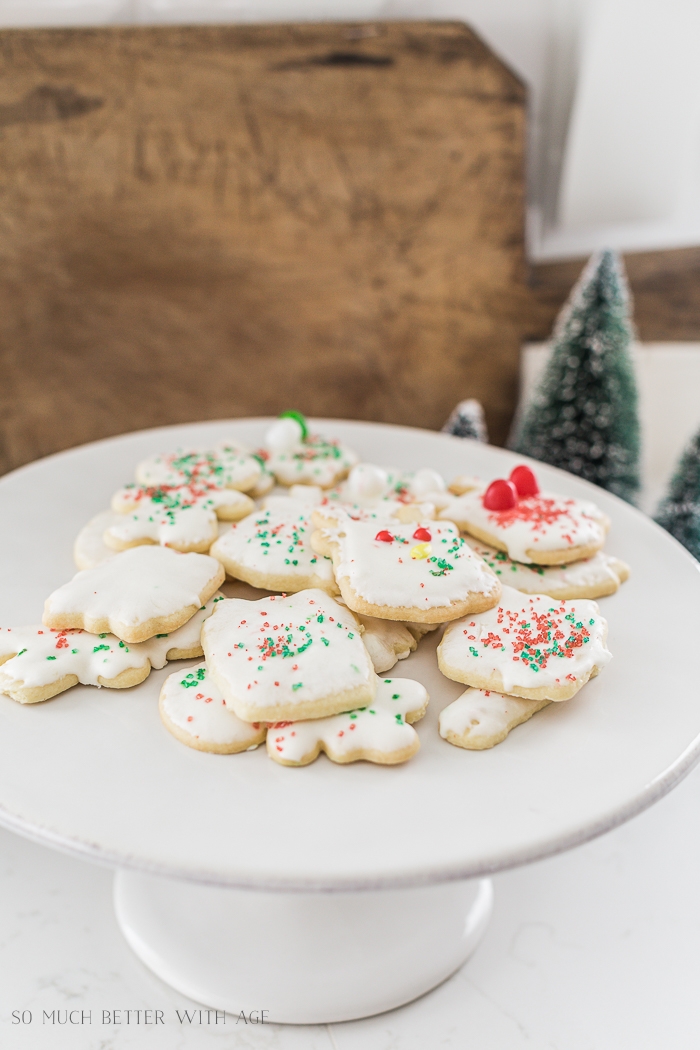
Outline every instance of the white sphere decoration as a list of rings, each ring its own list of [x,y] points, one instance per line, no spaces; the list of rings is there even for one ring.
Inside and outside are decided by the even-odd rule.
[[[347,488],[349,494],[356,499],[371,499],[381,496],[388,486],[388,476],[386,471],[376,465],[361,463],[353,467],[348,477]]]
[[[267,432],[265,439],[265,447],[274,453],[281,453],[291,451],[301,444],[303,440],[303,429],[298,421],[290,417],[283,417],[275,422]]]
[[[419,499],[435,493],[443,493],[446,489],[446,485],[442,476],[436,471],[430,468],[424,468],[416,472],[409,484],[409,489],[412,495]]]

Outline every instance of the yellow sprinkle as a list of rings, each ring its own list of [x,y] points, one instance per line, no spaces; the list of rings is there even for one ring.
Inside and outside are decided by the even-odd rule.
[[[416,560],[425,559],[429,557],[431,553],[431,545],[427,541],[422,543],[419,543],[412,548],[410,553],[412,559]]]

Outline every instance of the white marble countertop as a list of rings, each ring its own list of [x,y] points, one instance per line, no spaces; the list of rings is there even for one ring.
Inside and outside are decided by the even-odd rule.
[[[697,1050],[700,1016],[700,768],[668,797],[627,825],[597,841],[556,858],[497,876],[495,913],[483,943],[465,967],[438,989],[405,1008],[364,1021],[305,1028],[246,1023],[229,1015],[219,1021],[159,982],[132,955],[116,926],[111,903],[112,873],[27,842],[2,830],[0,836],[0,1045],[17,1050],[210,1050],[298,1050],[431,1050],[436,1047],[487,1050],[658,1050]],[[145,1010],[161,1010],[164,1024],[145,1024]],[[56,1023],[69,1017],[78,1022],[84,1011],[92,1023]]]

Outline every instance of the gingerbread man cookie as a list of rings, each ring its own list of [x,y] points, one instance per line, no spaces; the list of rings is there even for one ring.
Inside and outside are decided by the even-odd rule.
[[[41,626],[13,628],[0,628],[0,692],[21,703],[42,702],[77,684],[122,688],[134,686],[144,680],[153,668],[159,669],[172,660],[193,658],[202,655],[200,636],[202,624],[212,613],[217,602],[225,600],[222,595],[216,595],[185,624],[176,631],[135,644],[128,644],[109,633],[97,635],[76,629],[55,631]]]
[[[448,625],[438,648],[438,665],[447,678],[481,689],[518,696],[526,699],[562,701],[570,698],[609,662],[611,655],[606,646],[607,626],[595,602],[589,600],[561,601],[542,595],[527,595],[504,585],[499,603],[490,610],[455,621]]]
[[[333,594],[338,594],[331,561],[315,552],[310,545],[312,507],[302,500],[281,496],[268,497],[263,509],[251,515],[225,532],[212,547],[210,553],[221,562],[229,576],[246,582],[254,587],[290,593],[300,590],[317,587]]]
[[[265,739],[267,732],[266,724],[244,722],[227,706],[219,690],[212,681],[203,662],[190,668],[173,673],[165,681],[160,692],[159,709],[164,726],[181,742],[197,750],[220,754],[229,754],[256,749]]]
[[[46,599],[43,622],[46,626],[57,630],[79,628],[95,634],[111,632],[124,642],[140,642],[159,634],[170,633],[185,624],[213,595],[225,578],[224,569],[216,559],[197,553],[182,554],[165,547],[149,546],[134,547],[89,569],[78,573],[72,580],[55,591]]]
[[[399,523],[379,530],[376,522],[337,520],[336,528],[319,529],[312,537],[312,546],[318,553],[332,555],[336,579],[345,603],[356,612],[389,620],[440,623],[460,617],[470,610],[488,609],[497,602],[500,592],[499,580],[484,561],[477,557],[452,523],[445,522]]]
[[[346,763],[363,760],[379,764],[396,764],[406,761],[416,753],[420,745],[418,736],[411,724],[423,717],[428,703],[428,693],[420,683],[406,679],[377,679],[375,698],[368,706],[332,716],[308,721],[281,722],[270,725],[267,735],[267,754],[280,764],[291,766],[304,766],[315,760],[323,750],[334,763]]]
[[[552,702],[548,699],[530,700],[486,690],[470,688],[441,712],[439,718],[439,734],[453,745],[471,750],[481,750],[490,748],[503,741],[512,729],[526,721]]]
[[[543,565],[568,564],[592,556],[602,548],[609,525],[608,519],[592,502],[560,497],[540,492],[534,473],[524,464],[513,469],[509,479],[498,479],[485,488],[479,487],[453,499],[439,515],[441,519],[452,521],[475,538],[499,550],[504,550],[513,561]]]
[[[254,601],[233,599],[222,602],[202,630],[202,644],[208,669],[230,707],[245,721],[271,722],[321,717],[366,705],[374,699],[376,684],[373,667],[361,637],[361,629],[350,610],[340,605],[320,589],[309,589],[285,596],[274,596]]]

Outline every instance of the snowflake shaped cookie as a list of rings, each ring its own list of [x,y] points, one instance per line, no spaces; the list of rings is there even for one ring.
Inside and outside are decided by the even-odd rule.
[[[138,545],[151,543],[165,545],[182,552],[207,552],[218,536],[218,520],[238,521],[254,510],[254,501],[238,490],[191,484],[186,486],[152,488],[136,485],[127,486],[117,492],[112,500],[112,510],[118,513],[119,518],[110,522],[104,533],[104,544],[115,550],[123,550]]]
[[[352,613],[319,589],[309,589],[285,596],[274,596],[254,601],[231,599],[221,603],[202,631],[202,644],[208,669],[228,704],[240,718],[249,722],[321,717],[364,705],[374,699],[376,684],[370,657],[362,642],[360,628]]]
[[[486,690],[469,688],[439,714],[439,734],[453,745],[471,750],[481,750],[490,748],[503,741],[512,729],[528,720],[539,711],[551,703],[549,699],[531,700]]]
[[[55,591],[46,600],[43,621],[46,626],[57,630],[79,628],[95,634],[111,632],[124,642],[140,642],[159,634],[172,632],[187,622],[213,595],[225,578],[225,572],[219,562],[208,556],[194,553],[182,554],[165,547],[149,546],[134,547],[89,569],[78,573],[72,580]]]
[[[505,585],[498,606],[484,612],[449,623],[438,649],[439,668],[448,678],[478,688],[522,697],[526,699],[563,701],[571,697],[609,662],[611,655],[606,646],[607,626],[595,602],[589,600],[563,601],[543,595],[527,595]]]
[[[77,684],[122,688],[134,686],[144,680],[152,668],[161,669],[168,661],[192,658],[202,654],[200,638],[202,624],[212,613],[217,602],[225,600],[218,594],[206,603],[186,624],[170,634],[164,634],[141,643],[127,644],[110,633],[97,635],[76,629],[55,631],[43,626],[0,628],[0,691],[21,703],[34,703],[44,701]]]
[[[350,608],[362,614],[397,621],[440,623],[457,618],[469,611],[487,609],[498,601],[500,585],[494,573],[471,549],[453,524],[446,522],[399,523],[378,529],[376,522],[337,521],[337,527],[320,529],[312,536],[312,545],[319,554],[331,554],[337,582],[344,600]]]
[[[270,725],[267,735],[267,750],[270,757],[282,765],[302,766],[314,761],[322,750],[335,763],[348,763],[360,760],[381,764],[395,764],[407,761],[420,747],[419,737],[410,724],[423,717],[428,703],[428,693],[420,683],[407,679],[377,679],[374,700],[366,707],[324,718],[298,722],[282,722]]]
[[[159,707],[161,718],[166,727],[178,740],[195,749],[220,754],[231,754],[254,749],[266,739],[267,724],[243,722],[225,703],[223,697],[208,673],[205,664],[201,664],[173,673],[165,681],[160,692]]]
[[[509,558],[507,554],[468,536],[467,541],[475,552],[483,558],[503,583],[523,592],[533,594],[545,594],[555,598],[566,599],[587,598],[594,599],[614,593],[629,576],[629,567],[622,561],[600,550],[590,558],[565,565],[541,566],[516,562]]]
[[[330,560],[316,553],[310,545],[312,507],[299,500],[283,496],[275,496],[267,499],[264,509],[252,514],[225,532],[212,547],[210,553],[221,562],[229,576],[246,582],[255,587],[291,593],[304,589],[318,587],[332,594],[338,593]]]

